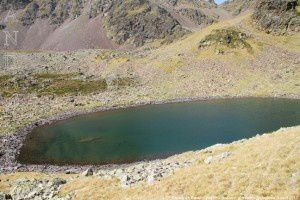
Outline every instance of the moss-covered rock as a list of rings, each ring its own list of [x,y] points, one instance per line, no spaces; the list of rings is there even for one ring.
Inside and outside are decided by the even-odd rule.
[[[215,31],[211,34],[201,41],[200,40],[199,48],[202,48],[215,45],[223,45],[230,48],[246,48],[250,50],[251,48],[250,44],[245,40],[248,38],[249,38],[246,34],[237,30],[233,29],[221,29]]]

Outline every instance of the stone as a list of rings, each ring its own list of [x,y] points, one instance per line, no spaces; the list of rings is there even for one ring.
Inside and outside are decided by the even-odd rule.
[[[131,182],[131,178],[126,174],[121,178],[121,186],[124,187],[129,187],[131,184],[130,180]]]
[[[63,179],[59,178],[55,178],[54,180],[53,178],[52,185],[52,186],[59,187],[59,186],[67,183],[67,181]]]
[[[153,173],[149,174],[151,175],[148,175],[147,179],[147,183],[150,184],[154,184],[156,180]]]
[[[208,156],[210,157],[205,158],[204,162],[205,164],[209,164],[213,161],[213,157],[212,156]]]
[[[93,171],[92,168],[88,168],[87,170],[82,173],[82,175],[88,177],[88,176],[92,176],[93,175]]]
[[[223,159],[228,157],[232,154],[229,152],[225,152],[220,155],[221,159]]]
[[[5,200],[6,198],[5,199],[5,194],[1,192],[0,193],[0,200]]]

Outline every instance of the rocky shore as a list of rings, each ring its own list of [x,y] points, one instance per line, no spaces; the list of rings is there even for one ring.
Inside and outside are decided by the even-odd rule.
[[[9,134],[4,136],[0,136],[0,173],[6,172],[29,171],[52,172],[63,172],[67,170],[78,173],[82,171],[86,168],[85,166],[65,166],[43,165],[27,165],[18,163],[17,158],[20,152],[20,150],[25,140],[27,135],[31,133],[34,129],[41,126],[48,125],[55,122],[67,119],[81,115],[110,110],[130,108],[140,106],[160,104],[175,103],[196,101],[205,100],[209,100],[213,98],[208,97],[203,98],[186,98],[169,100],[142,102],[130,105],[123,105],[107,107],[101,107],[88,110],[66,112],[59,115],[53,116],[47,119],[41,120],[26,126],[19,131],[13,134]],[[95,167],[97,168],[113,168],[118,165],[107,165],[105,166]],[[231,97],[223,97],[224,99]],[[93,166],[86,166],[91,167]]]
[[[238,181],[229,188],[238,186],[243,188],[246,180],[246,187],[257,187],[252,185],[244,175],[247,174],[251,181],[255,176],[250,173],[257,173],[261,175],[263,169],[268,184],[272,184],[273,176],[269,174],[265,167],[273,167],[278,166],[277,154],[277,150],[286,149],[286,153],[290,155],[293,162],[287,161],[278,162],[280,164],[289,163],[289,170],[282,169],[287,175],[278,179],[276,175],[276,182],[288,181],[285,189],[280,188],[284,191],[289,191],[288,196],[292,197],[294,191],[298,184],[297,181],[300,177],[299,170],[296,168],[298,160],[295,156],[297,153],[297,144],[300,142],[297,136],[300,130],[299,127],[283,128],[271,134],[258,135],[252,138],[238,141],[228,144],[218,144],[199,151],[189,152],[163,159],[126,165],[120,165],[113,168],[106,168],[98,169],[88,165],[77,172],[75,168],[62,171],[63,173],[4,173],[0,174],[0,189],[7,188],[0,191],[0,200],[13,199],[19,200],[24,199],[54,199],[59,200],[80,199],[88,197],[93,197],[103,199],[109,195],[113,199],[120,199],[119,194],[124,195],[130,199],[135,199],[134,195],[146,195],[148,190],[157,190],[157,195],[168,195],[161,191],[160,187],[166,187],[171,190],[177,185],[187,188],[198,188],[193,181],[196,181],[199,186],[203,184],[210,186],[214,180],[221,185],[227,181]],[[99,187],[104,187],[103,194],[94,194],[93,191],[99,191]],[[223,178],[228,174],[232,175],[230,180]],[[248,168],[254,169],[256,166],[255,170],[249,173]],[[257,160],[260,160],[260,165],[257,165]],[[215,194],[211,189],[209,194]],[[152,198],[154,194],[150,192],[149,194]],[[250,153],[249,148],[253,150]],[[9,187],[4,185],[9,184]]]
[[[73,165],[59,166],[49,164],[41,165],[36,165],[22,164],[17,161],[17,158],[19,154],[23,144],[28,134],[30,134],[35,128],[50,124],[55,122],[64,120],[72,118],[81,115],[104,111],[119,109],[128,109],[134,107],[150,105],[161,104],[179,103],[197,101],[211,100],[216,98],[210,97],[205,97],[197,98],[181,98],[170,100],[155,101],[145,102],[140,102],[135,104],[129,105],[123,105],[107,107],[101,107],[88,110],[89,109],[78,111],[72,111],[53,116],[47,119],[41,120],[26,126],[19,131],[13,134],[9,134],[4,136],[0,136],[0,173],[23,172],[37,171],[42,172],[62,172],[71,171],[75,173],[80,173],[88,168],[97,169],[111,169],[130,166],[136,164],[114,165],[90,166]],[[241,97],[238,96],[234,97],[221,97],[217,99],[243,98],[252,98],[250,97]],[[149,161],[145,161],[146,163]]]

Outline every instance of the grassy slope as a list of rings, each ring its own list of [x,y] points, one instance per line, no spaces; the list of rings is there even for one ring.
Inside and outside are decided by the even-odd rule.
[[[172,175],[152,185],[141,184],[129,189],[121,188],[118,180],[104,180],[97,177],[82,177],[74,175],[27,173],[18,173],[7,175],[0,175],[0,191],[9,191],[9,184],[21,178],[26,178],[47,179],[55,177],[62,177],[68,180],[68,184],[61,189],[61,195],[64,196],[69,193],[75,194],[75,199],[110,199],[169,199],[173,197],[183,198],[194,197],[202,198],[215,196],[220,197],[226,197],[235,199],[245,197],[271,197],[295,199],[299,199],[300,195],[299,191],[300,183],[299,168],[300,170],[300,126],[292,128],[282,129],[273,133],[253,138],[243,143],[232,144],[224,147],[216,147],[212,151],[190,152],[180,155],[181,159],[185,159],[191,157],[196,157],[200,158],[199,163],[187,168],[179,170]],[[233,154],[221,161],[210,164],[206,164],[202,161],[207,157],[213,155],[218,155],[229,150]]]

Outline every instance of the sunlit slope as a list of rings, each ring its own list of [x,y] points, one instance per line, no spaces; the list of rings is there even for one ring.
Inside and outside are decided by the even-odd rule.
[[[184,38],[176,42],[169,44],[165,44],[158,48],[147,52],[142,58],[133,56],[127,57],[128,61],[124,62],[125,56],[120,60],[112,59],[119,62],[111,62],[108,68],[116,73],[120,68],[125,69],[129,69],[142,77],[148,87],[153,87],[157,91],[159,88],[171,97],[176,96],[202,96],[206,94],[217,95],[233,95],[235,94],[244,95],[267,96],[299,94],[299,70],[299,65],[298,61],[300,50],[299,41],[300,43],[300,33],[290,36],[279,36],[269,35],[258,30],[253,26],[250,13],[230,20],[214,24],[202,30],[196,31],[188,35]],[[201,41],[218,29],[235,29],[248,35],[247,43],[251,46],[251,51],[241,48],[227,48],[226,46],[218,45],[202,49],[198,48]],[[217,53],[221,50],[222,53]]]

